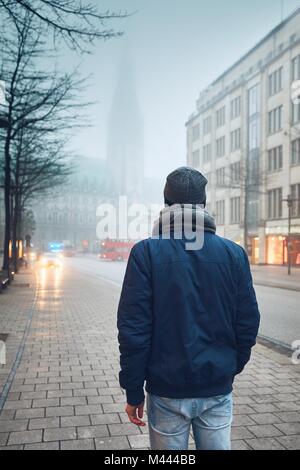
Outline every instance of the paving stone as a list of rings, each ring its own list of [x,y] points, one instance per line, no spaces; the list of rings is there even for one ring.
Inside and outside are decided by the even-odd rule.
[[[276,403],[276,406],[277,410],[282,411],[300,411],[300,406],[298,403],[288,402],[278,402],[280,403]]]
[[[237,426],[239,427],[234,427],[232,428],[231,437],[232,441],[237,440],[241,440],[249,438],[253,438],[254,436],[248,429],[247,427],[243,426]]]
[[[70,427],[89,426],[91,425],[91,421],[89,416],[72,416],[70,417],[62,417],[61,420],[61,427]]]
[[[10,420],[12,421],[5,420],[7,421],[0,422],[0,432],[2,433],[16,431],[23,431],[27,430],[28,424],[28,420]]]
[[[87,415],[98,414],[103,413],[101,405],[87,405],[85,406],[75,406],[75,414],[79,416],[82,415]]]
[[[276,424],[276,426],[283,434],[288,435],[300,435],[300,422],[293,422],[295,423],[290,422],[288,423]]]
[[[73,396],[72,394],[72,390],[55,390],[53,391],[48,391],[47,395],[47,399],[64,398],[69,398]]]
[[[250,414],[254,413],[253,408],[248,405],[237,405],[235,406],[234,407],[234,412],[236,415],[241,414]]]
[[[45,415],[45,409],[43,408],[37,409],[39,408],[37,408],[33,409],[17,410],[16,415],[16,419],[18,419],[43,418]]]
[[[42,418],[40,419],[31,419],[29,423],[29,430],[55,428],[59,427],[59,418]]]
[[[149,448],[149,439],[148,435],[144,435],[140,434],[141,435],[129,436],[128,438],[130,445],[132,449],[140,449],[144,448],[148,446]]]
[[[232,450],[235,451],[251,450],[251,447],[243,440],[234,440],[232,443]]]
[[[94,397],[87,397],[87,400],[89,405],[100,404],[106,404],[113,403],[113,398],[110,396],[96,396]]]
[[[61,428],[49,429],[45,430],[44,435],[44,440],[45,442],[52,441],[60,441],[77,439],[76,427],[71,427],[69,428]]]
[[[258,413],[272,413],[278,411],[277,405],[269,403],[271,404],[255,404],[251,405],[255,412]]]
[[[98,397],[98,390],[96,389],[77,389],[79,390],[74,390],[74,396],[77,397]]]
[[[0,432],[0,446],[5,446],[7,442],[9,435],[9,433],[6,433]]]
[[[46,391],[35,391],[33,392],[22,392],[21,397],[22,400],[39,399],[46,399]]]
[[[110,413],[108,414],[92,415],[91,417],[91,421],[93,425],[101,425],[114,424],[121,423],[121,421],[119,415],[116,413]]]
[[[15,416],[16,412],[15,410],[2,410],[0,413],[0,422],[2,421],[9,420],[13,420]]]
[[[46,409],[46,416],[49,417],[54,417],[73,416],[74,414],[74,407],[70,406],[63,406],[59,407],[51,407]]]
[[[274,437],[282,435],[282,433],[278,428],[273,425],[259,425],[257,426],[249,426],[248,429],[249,430],[258,438],[263,437]]]
[[[62,442],[61,445],[61,450],[64,451],[86,451],[95,450],[95,443],[93,439],[79,439],[81,440],[66,441]]]
[[[299,452],[300,446],[300,435],[290,435],[292,436],[288,436],[278,437],[277,439],[286,449],[291,450],[298,450]]]
[[[124,403],[120,404],[105,404],[101,405],[103,406],[104,413],[111,413],[124,412],[125,408],[125,407]]]
[[[87,405],[87,399],[84,397],[74,397],[70,398],[61,398],[60,402],[62,407],[67,406],[71,406],[73,407],[78,406],[82,406]]]
[[[13,410],[26,409],[30,409],[32,406],[32,400],[20,400],[16,401],[6,401],[5,405],[4,406],[4,410]]]
[[[33,451],[58,451],[59,449],[59,442],[46,442],[48,443],[32,444],[25,445],[24,450]]]
[[[295,423],[300,422],[300,413],[296,412],[277,412],[276,415],[279,419],[280,417],[281,422],[291,423]]]
[[[38,443],[42,441],[42,432],[43,431],[40,430],[36,431],[32,431],[14,432],[10,433],[8,444],[8,445],[25,444],[29,444]]]
[[[33,400],[32,408],[41,408],[56,407],[60,405],[58,397],[53,399],[49,399]]]
[[[254,425],[256,424],[254,420],[252,419],[253,415],[235,415],[233,421],[233,427],[238,426],[243,426]]]
[[[104,451],[113,450],[123,450],[130,449],[130,445],[128,439],[124,436],[120,436],[122,437],[116,437],[96,439],[95,440],[96,449],[99,450],[106,450]]]
[[[114,424],[108,425],[109,430],[111,436],[130,435],[142,434],[141,433],[140,428],[130,423],[127,424],[123,423],[121,424]]]
[[[284,450],[284,448],[277,439],[267,438],[263,437],[265,438],[253,439],[247,439],[246,442],[249,447],[254,450]]]
[[[79,439],[84,439],[97,438],[109,436],[108,427],[104,425],[100,425],[102,426],[97,426],[79,427],[77,430]]]
[[[282,422],[280,418],[274,414],[272,413],[263,413],[261,414],[255,414],[251,415],[252,420],[256,423],[260,425],[269,424],[273,424],[280,423]]]

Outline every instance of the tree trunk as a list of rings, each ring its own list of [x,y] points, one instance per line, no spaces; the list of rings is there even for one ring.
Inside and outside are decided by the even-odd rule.
[[[10,278],[10,262],[9,251],[11,236],[11,203],[10,199],[11,195],[11,169],[10,165],[11,161],[10,156],[10,133],[8,130],[8,134],[6,138],[5,149],[5,181],[4,185],[5,211],[5,229],[4,246],[4,250],[3,269],[7,274],[8,278]]]
[[[15,201],[14,214],[12,228],[12,258],[14,270],[15,273],[17,273],[19,268],[18,263],[18,229],[20,212],[19,203],[19,197],[16,193],[15,197]]]

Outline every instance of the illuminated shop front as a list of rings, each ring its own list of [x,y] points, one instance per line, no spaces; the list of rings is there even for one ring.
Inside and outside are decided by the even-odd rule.
[[[286,265],[288,261],[288,237],[280,235],[268,235],[267,238],[267,264],[274,265]],[[292,265],[296,266],[300,266],[300,235],[295,235],[293,234],[290,239],[291,261]]]

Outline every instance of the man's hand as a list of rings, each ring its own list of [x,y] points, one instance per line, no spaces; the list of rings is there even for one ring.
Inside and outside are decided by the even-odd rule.
[[[142,427],[146,425],[146,423],[140,420],[143,418],[144,410],[144,402],[138,406],[134,406],[127,404],[126,408],[126,412],[129,418],[130,422],[137,426],[142,426]]]

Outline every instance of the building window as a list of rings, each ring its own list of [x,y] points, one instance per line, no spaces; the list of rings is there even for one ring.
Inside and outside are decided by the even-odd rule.
[[[205,176],[208,182],[208,188],[209,190],[212,185],[213,179],[213,174],[214,173],[210,172],[205,175]]]
[[[241,147],[241,130],[240,128],[231,132],[231,152],[233,152],[239,150]]]
[[[241,212],[240,208],[241,206],[241,202],[240,197],[234,197],[236,198],[231,198],[230,203],[230,223],[233,224],[239,224],[241,220]]]
[[[196,152],[195,150],[192,154],[193,165],[195,168],[199,168],[200,166],[200,152],[198,149]]]
[[[230,165],[230,183],[233,184],[237,184],[241,182],[241,163],[240,161]]]
[[[222,225],[226,224],[225,223],[225,201],[223,200],[219,201],[216,201],[216,220],[217,224]]]
[[[216,111],[216,124],[217,128],[221,127],[221,126],[225,125],[226,117],[226,108],[225,106]]]
[[[249,90],[249,117],[251,117],[259,113],[260,111],[260,85],[258,84]]]
[[[235,119],[241,115],[241,96],[239,96],[231,101],[230,108],[230,114],[231,120]]]
[[[293,59],[292,62],[292,81],[300,80],[300,55],[299,55]]]
[[[225,185],[225,167],[217,169],[216,174],[217,186],[220,187],[224,187]]]
[[[225,136],[222,137],[218,139],[217,138],[216,145],[216,152],[217,158],[219,158],[225,156]]]
[[[196,141],[199,140],[200,136],[200,125],[198,124],[196,125],[192,128],[192,139],[194,143]]]
[[[268,191],[268,216],[269,220],[276,219],[278,219],[282,217],[282,188],[278,188],[270,191]]]
[[[268,121],[269,127],[269,133],[270,135],[280,131],[282,128],[282,118],[283,106],[281,106],[269,112],[269,117]]]
[[[207,163],[211,161],[211,153],[212,155],[211,148],[211,144],[208,144],[203,147],[203,163]]]
[[[291,196],[293,200],[292,213],[292,217],[300,217],[300,184],[296,184],[291,186]]]
[[[268,151],[268,171],[270,172],[274,172],[282,169],[283,165],[283,148],[282,146],[278,146]]]
[[[268,87],[269,97],[273,96],[283,90],[282,89],[283,81],[282,83],[283,68],[281,67],[270,75],[269,76],[268,83]]]
[[[292,156],[291,154],[292,160],[292,165],[300,165],[300,137],[292,142]]]
[[[204,119],[203,124],[203,134],[206,135],[210,133],[211,133],[212,122],[211,117],[212,116],[208,116],[208,117]]]
[[[292,124],[295,124],[300,122],[300,103],[296,103],[298,104],[292,102]]]

